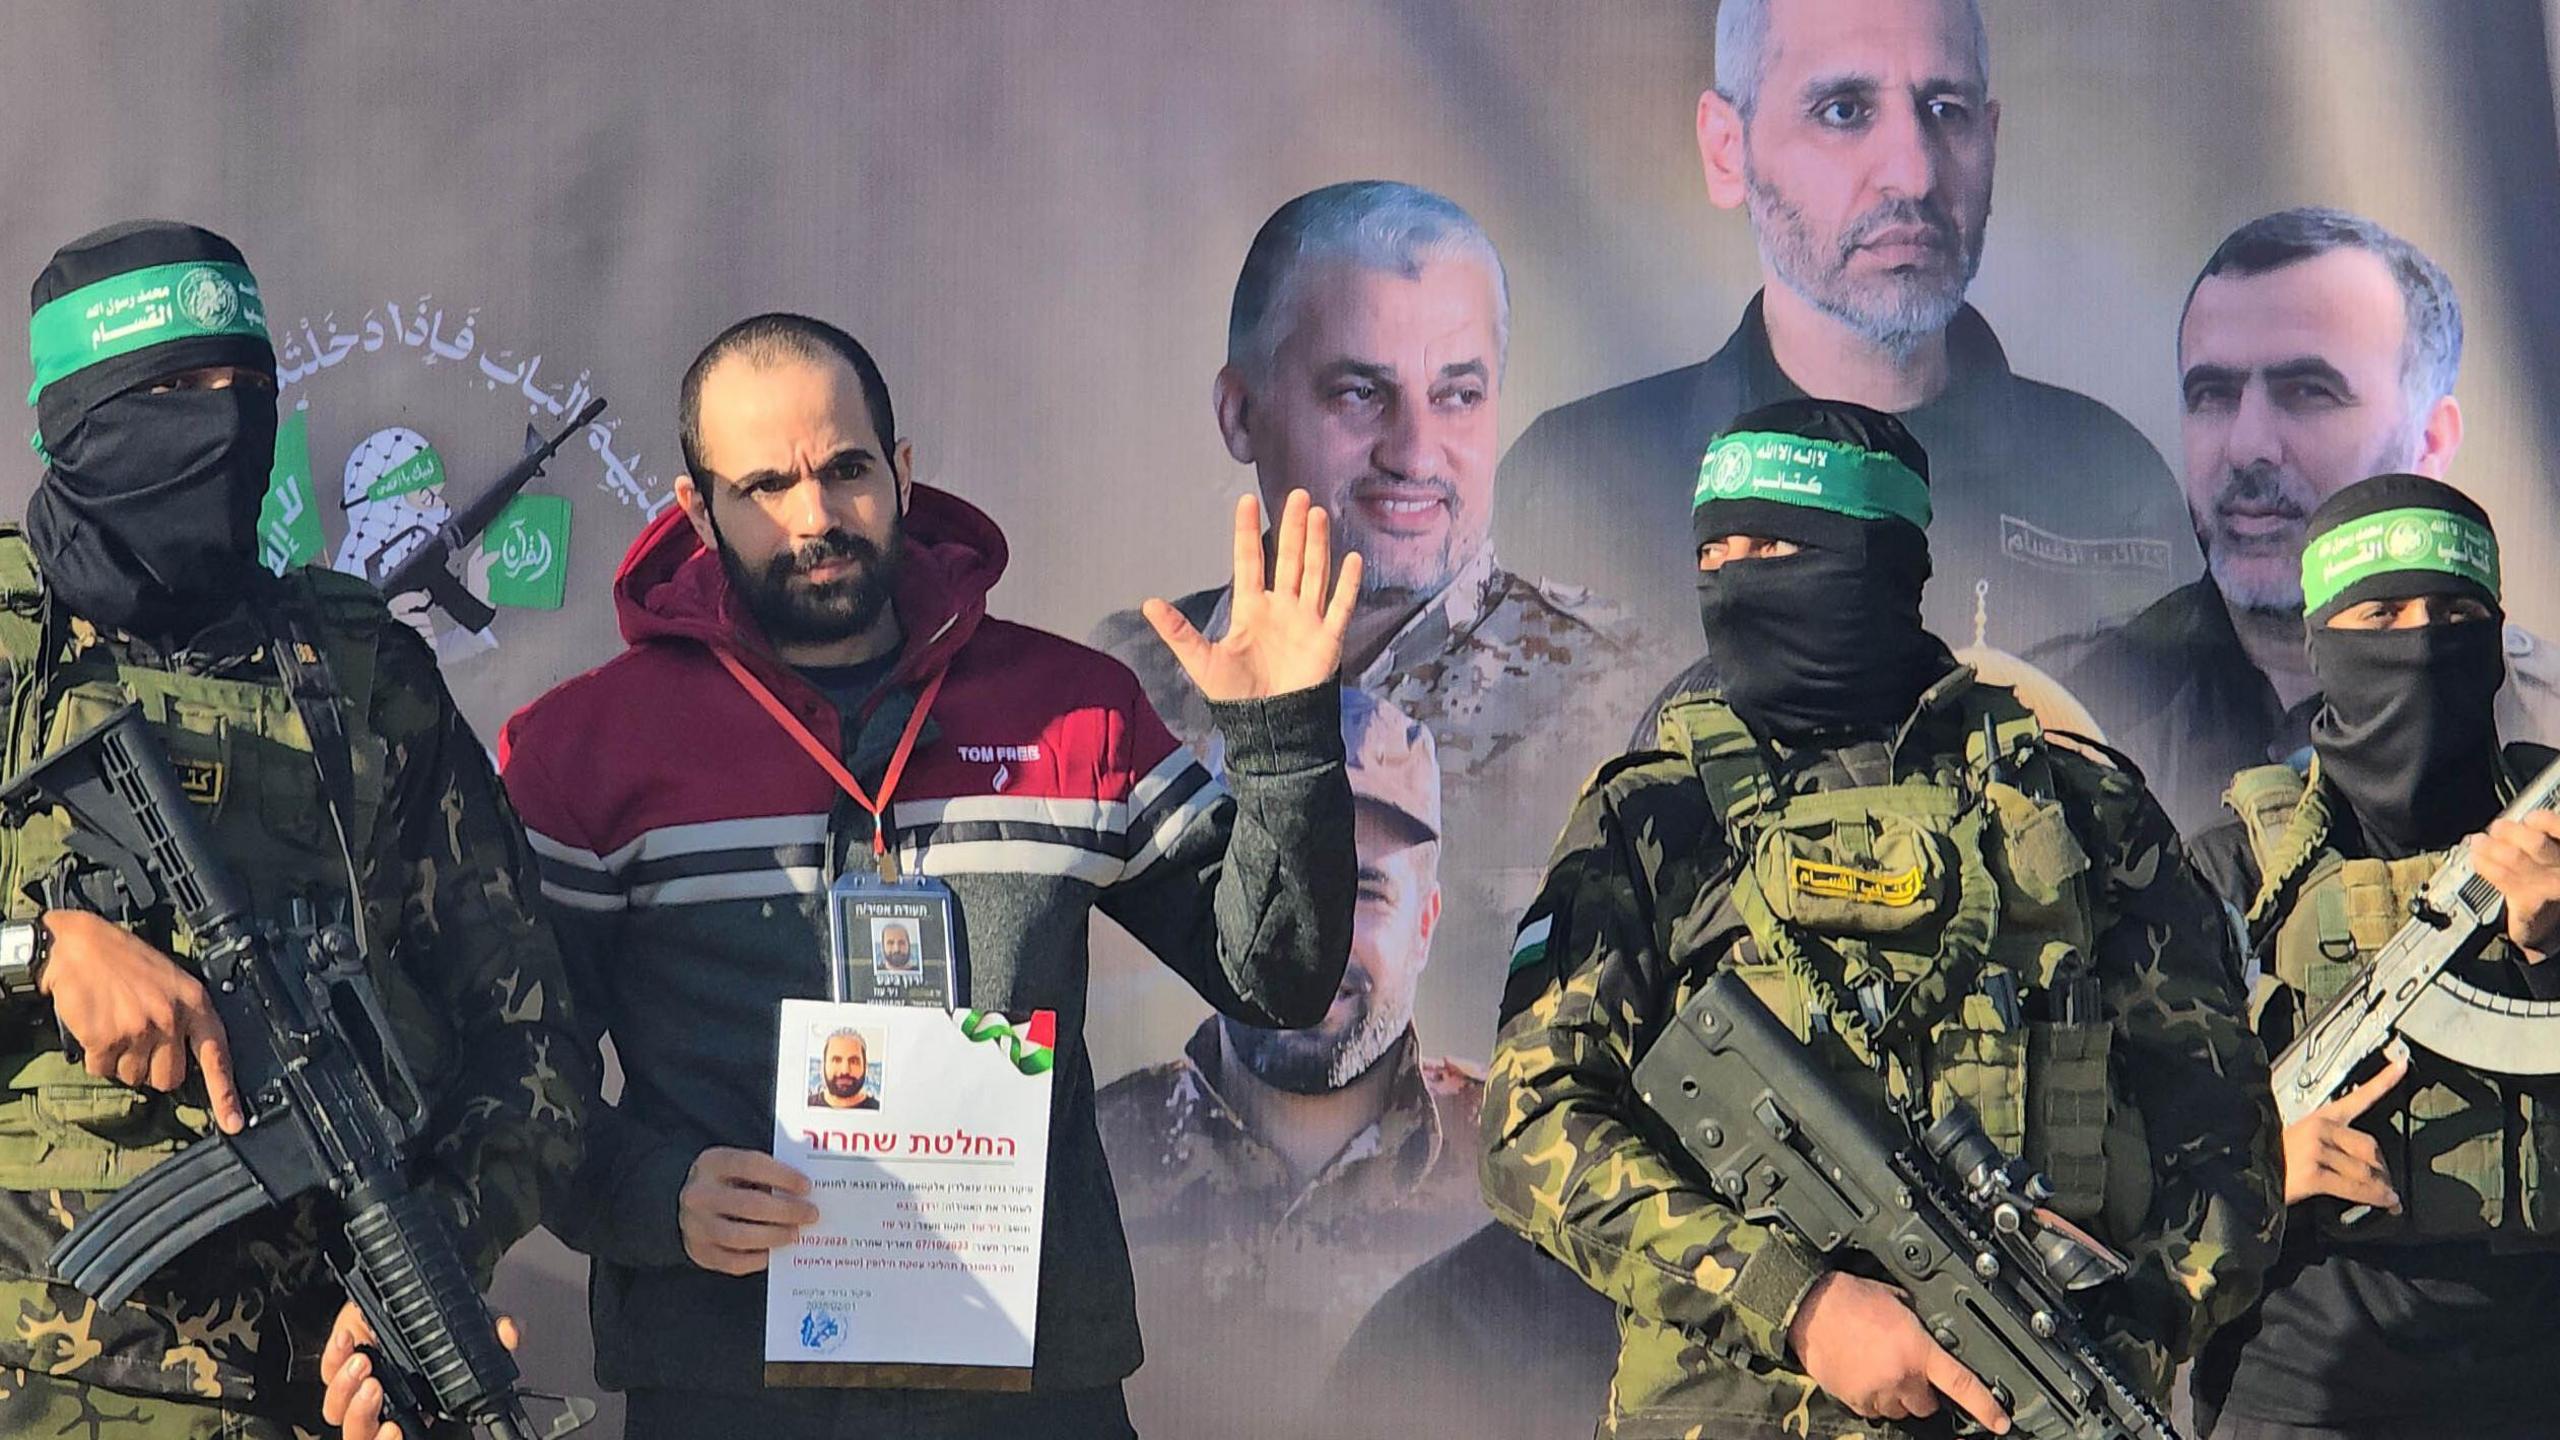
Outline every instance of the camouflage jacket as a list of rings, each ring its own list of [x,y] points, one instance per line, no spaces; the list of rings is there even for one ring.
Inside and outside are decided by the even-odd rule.
[[[1445,837],[1439,872],[1447,893],[1436,953],[1469,958],[1433,967],[1424,976],[1415,1019],[1423,1032],[1456,1039],[1457,1054],[1481,1055],[1502,979],[1492,958],[1507,953],[1511,927],[1538,887],[1542,846],[1594,767],[1615,754],[1660,687],[1701,649],[1648,630],[1581,587],[1531,579],[1504,569],[1487,545],[1347,683],[1392,703],[1432,731],[1441,775]],[[1131,666],[1169,727],[1198,747],[1211,735],[1206,705],[1140,613],[1131,609],[1104,619],[1091,643]],[[1229,593],[1221,587],[1184,596],[1174,606],[1210,637],[1224,633]]]
[[[1142,1333],[1179,1347],[1132,1378],[1131,1403],[1143,1431],[1185,1435],[1286,1435],[1296,1432],[1295,1412],[1321,1392],[1325,1370],[1371,1304],[1402,1274],[1485,1223],[1475,1179],[1475,1136],[1483,1088],[1481,1073],[1457,1061],[1424,1059],[1411,1029],[1381,1061],[1393,1070],[1383,1116],[1312,1177],[1299,1178],[1280,1154],[1252,1132],[1219,1087],[1223,1061],[1218,1019],[1203,1023],[1176,1060],[1126,1075],[1102,1091],[1096,1104],[1136,1274]]]
[[[424,644],[361,583],[313,570],[285,582],[316,614],[328,651],[372,657],[367,702],[342,699],[357,760],[360,811],[380,802],[358,856],[383,1002],[409,1062],[433,1103],[412,1174],[440,1199],[484,1285],[504,1251],[541,1219],[540,1197],[577,1163],[583,1095],[594,1087],[565,1014],[562,966],[549,930],[532,914],[533,859],[481,746],[449,694]],[[323,1209],[310,1201],[252,1216],[173,1260],[115,1311],[40,1278],[46,1253],[106,1192],[40,1187],[0,1190],[0,1380],[30,1371],[132,1391],[244,1402],[314,1382],[319,1352],[345,1294],[324,1264]],[[198,1075],[175,1093],[123,1105],[111,1129],[101,1100],[132,1095],[105,1082],[69,1083],[50,1010],[23,1002],[0,1011],[0,1100],[27,1099],[25,1077],[47,1077],[28,1104],[0,1110],[32,1133],[0,1133],[0,1149],[42,1145],[51,1125],[108,1161],[119,1145],[169,1152],[209,1129]],[[172,658],[73,620],[53,656],[8,655],[19,684],[11,721],[25,763],[42,744],[56,700],[75,679],[156,669],[262,686],[276,683],[263,635],[244,610]],[[36,613],[33,566],[15,535],[0,535],[0,603],[20,617]],[[12,892],[10,914],[31,913],[36,897]],[[22,621],[6,633],[39,633]]]
[[[1493,1210],[1619,1304],[1623,1344],[1603,1433],[1619,1436],[1892,1436],[1906,1431],[1858,1418],[1794,1369],[1787,1329],[1824,1262],[1789,1234],[1741,1219],[1658,1147],[1636,1110],[1631,1067],[1714,967],[1731,959],[1746,937],[1727,882],[1736,862],[1689,758],[1658,750],[1632,753],[1602,768],[1574,811],[1526,924],[1547,927],[1544,948],[1527,950],[1509,982],[1483,1116],[1483,1182]],[[2112,1104],[2135,1107],[2146,1139],[2152,1192],[2142,1233],[2108,1236],[2135,1260],[2108,1322],[2164,1390],[2170,1361],[2193,1353],[2209,1331],[2246,1310],[2273,1255],[2280,1211],[2265,1057],[2246,1027],[2228,967],[2229,930],[2160,811],[2130,773],[2055,747],[2056,796],[2109,894],[2101,909],[2118,917],[2096,945],[2103,1010],[2113,1024]],[[1830,790],[1882,765],[1882,745],[1804,757],[1789,786]],[[1962,738],[1922,721],[1903,757],[1960,751]]]

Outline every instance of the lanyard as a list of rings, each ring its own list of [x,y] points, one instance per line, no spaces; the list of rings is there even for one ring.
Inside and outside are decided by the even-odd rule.
[[[877,802],[869,795],[829,747],[821,743],[771,691],[726,650],[715,648],[713,652],[725,669],[844,791],[874,818],[872,848],[881,880],[893,884],[900,878],[897,863],[886,841],[888,825],[886,811],[927,716],[948,672],[937,672],[926,685],[886,767]]]

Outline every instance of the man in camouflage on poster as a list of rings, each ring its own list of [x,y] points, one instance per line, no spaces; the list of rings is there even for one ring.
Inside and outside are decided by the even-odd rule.
[[[1323,1020],[1303,1030],[1270,1029],[1221,1015],[1205,1019],[1174,1059],[1133,1071],[1102,1090],[1096,1108],[1132,1253],[1143,1332],[1150,1337],[1184,1337],[1131,1380],[1132,1410],[1147,1433],[1295,1439],[1334,1402],[1322,1377],[1363,1313],[1396,1278],[1486,1221],[1475,1181],[1475,1135],[1484,1082],[1478,1066],[1426,1052],[1412,1010],[1444,909],[1438,869],[1443,814],[1431,733],[1390,704],[1345,688],[1342,725],[1360,872],[1349,965]]]
[[[1226,358],[1211,387],[1216,420],[1230,456],[1254,468],[1267,515],[1294,489],[1307,489],[1369,566],[1343,652],[1342,679],[1391,703],[1433,732],[1446,821],[1439,875],[1448,895],[1439,953],[1456,958],[1428,976],[1418,1013],[1463,1055],[1482,1055],[1509,926],[1534,889],[1545,818],[1524,832],[1520,817],[1558,814],[1662,685],[1695,653],[1638,625],[1583,585],[1602,576],[1539,577],[1504,565],[1491,539],[1500,396],[1508,368],[1509,286],[1493,240],[1467,211],[1446,197],[1402,182],[1371,180],[1328,185],[1288,200],[1265,221],[1248,248],[1232,294]],[[1131,666],[1168,726],[1196,746],[1209,734],[1207,710],[1134,608],[1104,619],[1092,643]],[[1224,585],[1177,598],[1173,606],[1207,635],[1223,634],[1233,605]]]

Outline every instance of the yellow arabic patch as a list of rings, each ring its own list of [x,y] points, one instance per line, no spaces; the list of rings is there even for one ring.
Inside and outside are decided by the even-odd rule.
[[[1787,858],[1787,881],[1792,890],[1816,897],[1878,904],[1893,908],[1905,908],[1918,902],[1926,891],[1923,870],[1918,864],[1898,873],[1869,871],[1796,857]]]
[[[218,804],[222,798],[225,776],[224,767],[219,762],[172,757],[171,763],[183,792],[190,801],[209,806]]]

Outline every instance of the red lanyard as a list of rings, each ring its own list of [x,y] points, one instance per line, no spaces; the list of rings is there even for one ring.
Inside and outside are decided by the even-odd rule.
[[[948,672],[937,672],[924,689],[893,752],[882,779],[879,799],[874,801],[828,745],[823,745],[779,699],[728,651],[715,648],[713,652],[727,671],[843,790],[875,819],[872,847],[882,881],[895,882],[900,877],[894,855],[888,847],[886,811],[929,712]]]

